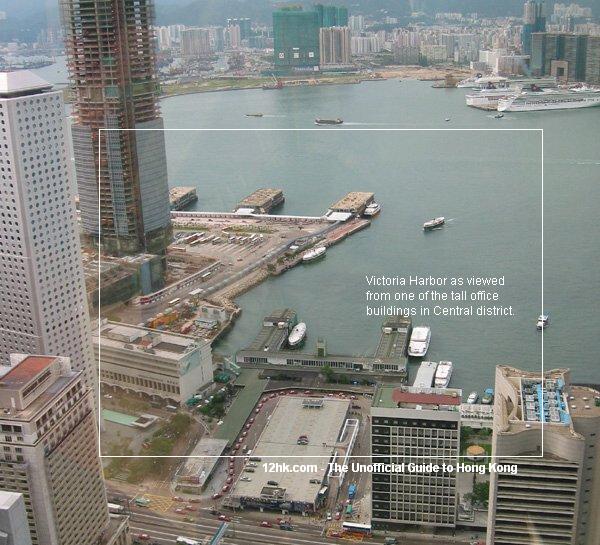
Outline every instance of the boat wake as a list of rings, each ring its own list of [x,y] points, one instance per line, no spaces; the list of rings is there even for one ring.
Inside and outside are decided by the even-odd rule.
[[[376,122],[344,122],[344,125],[365,126],[384,126],[395,125],[392,123],[388,123],[384,122],[380,123]]]
[[[284,114],[264,114],[263,117],[266,118],[283,118],[288,117]]]

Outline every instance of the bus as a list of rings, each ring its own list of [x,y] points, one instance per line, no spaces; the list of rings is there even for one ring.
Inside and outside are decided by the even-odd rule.
[[[136,497],[134,501],[137,506],[142,507],[148,507],[150,504],[150,500],[147,498],[140,497]]]
[[[180,298],[176,298],[168,302],[168,304],[169,306],[173,306],[178,304],[182,301],[181,300]]]
[[[108,503],[108,509],[109,513],[120,514],[124,513],[124,507],[121,505],[112,503]]]
[[[185,537],[179,536],[176,540],[176,545],[200,545],[202,544],[198,541],[194,540]]]
[[[364,524],[348,522],[343,522],[342,527],[343,530],[350,533],[361,534],[361,535],[370,536],[371,534],[371,524]]]

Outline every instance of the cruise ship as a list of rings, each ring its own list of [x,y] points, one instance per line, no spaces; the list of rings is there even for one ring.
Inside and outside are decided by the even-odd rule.
[[[528,87],[532,85],[536,85],[542,88],[550,88],[557,87],[559,81],[554,77],[544,77],[538,78],[523,76],[509,78],[500,76],[483,76],[477,73],[477,75],[461,81],[456,86],[460,88],[484,89],[492,87],[498,88],[521,87]]]
[[[451,377],[453,369],[453,365],[451,361],[440,361],[437,368],[435,376],[435,380],[434,384],[436,388],[444,388],[448,387]]]
[[[600,105],[600,88],[581,87],[567,90],[558,90],[524,91],[498,100],[498,111],[503,112],[544,111],[549,110],[574,109],[592,107]]]
[[[418,357],[422,357],[426,355],[430,343],[431,331],[429,327],[425,326],[414,327],[410,340],[408,351],[408,356]]]

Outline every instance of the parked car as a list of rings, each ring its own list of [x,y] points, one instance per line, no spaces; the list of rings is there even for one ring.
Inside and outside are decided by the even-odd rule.
[[[214,495],[213,493],[212,499],[214,500],[218,499],[222,497],[222,494],[220,493],[215,493]]]
[[[262,521],[260,524],[261,527],[271,528],[273,526],[271,522],[267,521]]]
[[[219,514],[218,520],[226,522],[231,522],[231,518],[229,516],[222,514],[220,516]]]

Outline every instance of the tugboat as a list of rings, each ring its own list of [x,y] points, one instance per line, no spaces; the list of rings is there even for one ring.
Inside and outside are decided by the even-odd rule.
[[[326,246],[321,246],[312,249],[306,252],[302,257],[302,261],[306,263],[307,262],[311,262],[319,259],[325,256],[326,252]]]
[[[262,113],[248,113],[244,115],[247,117],[256,117],[258,118],[263,117],[264,114]]]
[[[503,113],[499,113],[495,115],[494,118],[499,119],[503,118],[504,116],[504,114]]]
[[[432,230],[436,228],[441,227],[445,222],[445,218],[443,217],[439,217],[428,221],[423,224],[423,230],[426,231]]]
[[[545,314],[541,314],[538,318],[536,326],[537,330],[542,330],[549,326],[549,315]]]
[[[315,120],[315,124],[318,125],[338,125],[343,124],[343,120],[340,118],[332,119],[328,119],[316,118]]]
[[[299,345],[305,338],[307,330],[307,326],[304,322],[300,322],[293,328],[288,337],[288,343],[290,347],[294,347]]]

